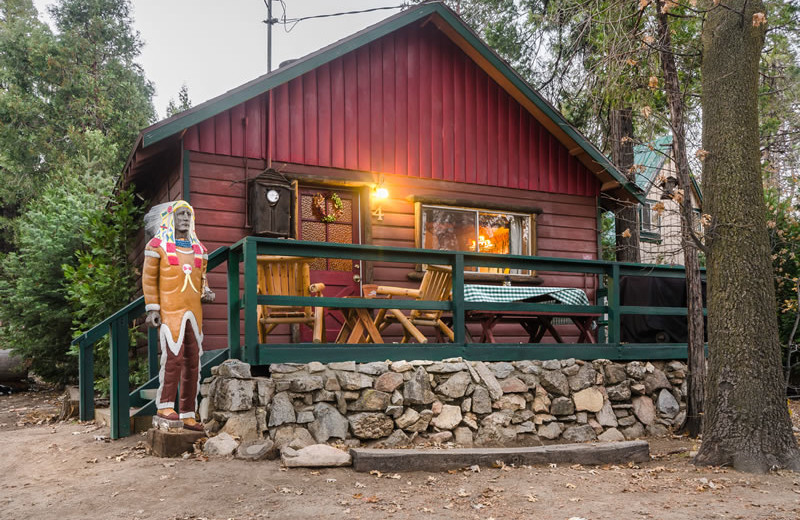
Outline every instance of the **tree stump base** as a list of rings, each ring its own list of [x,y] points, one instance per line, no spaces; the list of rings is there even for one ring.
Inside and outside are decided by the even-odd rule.
[[[204,432],[197,432],[188,430],[172,431],[168,431],[156,428],[150,428],[147,433],[147,444],[148,448],[153,455],[160,457],[179,457],[186,452],[192,452],[194,443],[206,436]]]

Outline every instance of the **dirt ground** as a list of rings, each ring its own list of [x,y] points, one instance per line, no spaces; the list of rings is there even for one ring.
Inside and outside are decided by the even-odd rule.
[[[651,441],[651,461],[639,465],[611,466],[536,466],[484,468],[432,473],[359,474],[350,469],[283,469],[278,461],[253,462],[197,457],[182,459],[161,459],[147,455],[141,435],[109,442],[107,429],[88,423],[50,421],[58,408],[58,394],[39,391],[0,396],[0,519],[125,519],[210,520],[275,518],[420,519],[542,519],[546,520],[661,519],[800,519],[800,474],[779,472],[758,476],[721,468],[695,468],[690,462],[690,453],[697,445],[681,438]],[[795,425],[800,426],[800,403],[793,404]]]

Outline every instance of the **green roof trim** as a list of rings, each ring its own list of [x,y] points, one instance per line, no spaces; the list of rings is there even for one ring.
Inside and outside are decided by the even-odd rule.
[[[630,181],[552,105],[537,92],[448,7],[438,1],[413,7],[304,57],[288,65],[253,80],[241,86],[163,121],[143,131],[142,147],[146,147],[249,100],[403,27],[436,13],[462,37],[570,138],[576,142],[588,155],[640,202],[644,202],[644,195],[636,184]]]

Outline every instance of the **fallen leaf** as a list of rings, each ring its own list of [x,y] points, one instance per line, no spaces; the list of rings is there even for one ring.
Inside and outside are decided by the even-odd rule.
[[[627,228],[622,232],[621,236],[624,238],[629,238],[631,237],[631,233],[629,228],[628,230]]]
[[[379,478],[383,475],[382,472],[381,472],[377,470],[371,470],[370,473],[370,475],[374,475],[378,478]]]
[[[763,12],[758,12],[753,14],[752,21],[752,25],[755,27],[759,27],[759,26],[767,23],[765,15]]]
[[[649,119],[652,113],[652,108],[648,106],[645,106],[640,109],[641,116],[642,115],[645,119]]]
[[[657,76],[649,76],[648,86],[650,89],[654,89],[658,88],[659,81]]]
[[[355,482],[355,487],[358,488],[364,488],[367,486],[364,484],[359,482]]]
[[[571,489],[576,489],[576,485],[571,483],[566,483],[565,486],[566,488]]]

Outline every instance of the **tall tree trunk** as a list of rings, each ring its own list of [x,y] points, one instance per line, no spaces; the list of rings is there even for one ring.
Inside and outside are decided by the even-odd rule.
[[[694,215],[692,204],[692,189],[686,147],[684,109],[685,105],[681,93],[666,11],[662,10],[663,0],[657,2],[659,50],[669,108],[672,134],[672,153],[677,172],[678,187],[683,190],[683,198],[679,201],[681,218],[681,240],[685,261],[688,310],[687,320],[688,336],[688,366],[689,370],[688,385],[687,420],[684,429],[691,437],[697,437],[701,433],[704,404],[704,391],[706,370],[702,292],[702,286],[697,248],[692,238]]]
[[[765,12],[761,0],[726,0],[725,5],[708,2],[709,11],[703,30],[702,92],[705,208],[712,218],[708,270],[709,287],[708,318],[710,347],[709,372],[702,444],[694,463],[705,465],[731,465],[738,470],[760,472],[783,467],[800,470],[800,451],[792,433],[781,372],[781,353],[776,316],[776,307],[759,158],[758,99],[759,56],[764,43],[765,25],[754,23],[754,14]]]
[[[612,147],[612,162],[633,182],[635,174],[633,170],[633,132],[632,115],[630,109],[613,109],[610,114],[610,136]],[[626,203],[621,203],[621,207],[615,213],[616,257],[618,261],[633,262],[640,262],[640,245],[639,208],[638,204]]]

